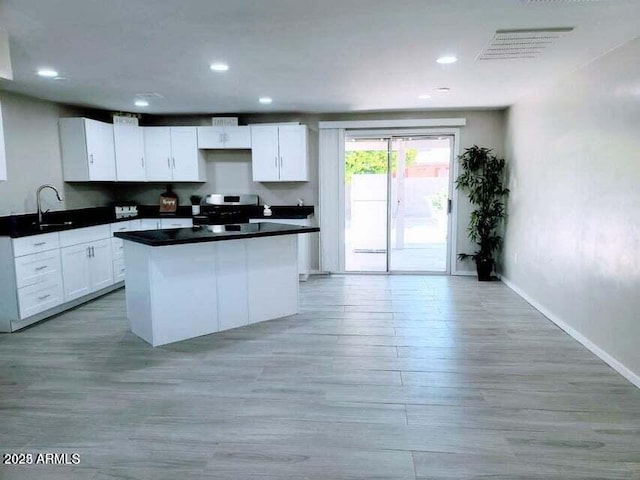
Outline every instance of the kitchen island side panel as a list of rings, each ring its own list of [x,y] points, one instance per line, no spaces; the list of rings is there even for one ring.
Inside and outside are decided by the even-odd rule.
[[[299,286],[298,271],[298,235],[274,236],[273,237],[253,238],[247,240],[247,253],[249,324],[296,314],[299,310],[298,290]]]
[[[145,247],[150,249],[150,276],[153,332],[153,345],[157,346],[212,333],[218,331],[216,280],[216,263],[217,247],[215,243],[203,243],[201,244],[188,244],[160,247]]]
[[[131,242],[124,242],[124,248],[123,252],[126,266],[125,276],[126,292],[126,304],[127,314],[132,332],[147,342],[153,344],[151,285],[149,281],[150,249],[144,245]]]

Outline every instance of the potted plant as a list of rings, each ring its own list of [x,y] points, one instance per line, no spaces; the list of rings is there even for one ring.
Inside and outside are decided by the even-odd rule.
[[[471,213],[467,231],[470,239],[478,245],[478,250],[474,254],[462,253],[458,254],[458,258],[462,260],[472,258],[476,263],[479,282],[491,280],[491,273],[495,264],[494,253],[502,246],[502,237],[499,233],[500,224],[505,215],[505,208],[504,199],[509,191],[503,184],[504,178],[505,160],[492,155],[492,150],[474,145],[458,156],[461,172],[455,182],[457,190],[466,191],[471,204],[476,207]]]

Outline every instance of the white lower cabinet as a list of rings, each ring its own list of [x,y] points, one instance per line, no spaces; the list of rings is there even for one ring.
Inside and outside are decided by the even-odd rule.
[[[305,233],[303,234],[298,234],[298,261],[299,279],[304,282],[308,279],[310,272],[310,233]],[[256,219],[250,219],[250,223],[278,223],[290,225],[305,226],[313,226],[313,220],[309,218],[297,219],[288,219],[284,218],[280,219],[275,219],[260,218]]]
[[[61,248],[61,252],[65,301],[70,301],[80,297],[107,287],[114,283],[114,279],[110,239],[104,239],[99,241]]]
[[[63,303],[62,279],[60,261],[60,250],[56,249],[38,253],[29,254],[15,258],[15,276],[17,291],[19,318],[24,319]]]
[[[85,244],[81,244],[62,248],[61,252],[62,266],[64,274],[64,297],[65,301],[70,301],[91,293],[90,267],[89,263],[90,251],[90,247]]]
[[[125,269],[124,258],[113,259],[113,266],[114,278],[115,282],[125,281]]]
[[[20,319],[24,319],[59,305],[64,302],[62,284],[59,279],[52,277],[45,281],[18,289],[18,299]]]
[[[61,256],[64,290],[64,298],[67,302],[110,286],[114,283],[113,265],[112,260],[111,229],[109,225],[101,225],[99,226],[82,228],[61,232],[60,236],[61,250]]]

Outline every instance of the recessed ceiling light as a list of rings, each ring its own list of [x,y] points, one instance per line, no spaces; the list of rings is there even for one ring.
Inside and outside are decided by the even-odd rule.
[[[134,105],[138,107],[146,107],[149,105],[148,101],[139,99],[134,102]]]
[[[438,92],[445,93],[449,92],[451,89],[448,87],[440,87],[436,89]]]
[[[260,97],[259,100],[260,103],[263,104],[271,104],[273,100],[269,97]]]
[[[447,56],[442,56],[437,59],[437,63],[442,64],[450,64],[454,63],[458,61],[458,58],[454,56],[450,55],[445,55]]]
[[[227,64],[218,62],[210,65],[210,69],[213,71],[218,72],[225,72],[229,70],[229,66]]]
[[[44,77],[49,78],[53,78],[58,77],[58,72],[52,69],[48,68],[42,68],[37,71],[38,75]]]
[[[423,100],[427,100],[431,98],[431,95],[426,94],[422,94],[418,96],[418,99]]]

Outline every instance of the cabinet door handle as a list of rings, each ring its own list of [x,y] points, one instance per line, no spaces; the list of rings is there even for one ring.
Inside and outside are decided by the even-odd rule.
[[[167,159],[168,168],[170,169],[171,167],[171,159],[169,156]]]
[[[91,248],[91,251],[92,257],[95,257],[95,251],[93,246],[89,247]]]
[[[91,258],[89,257],[91,257],[91,252],[90,247],[86,247],[87,253],[87,257]]]
[[[144,157],[141,157],[141,165],[144,169]]]
[[[280,167],[282,167],[283,161],[282,157],[280,157]]]
[[[46,242],[38,242],[33,244],[35,246],[41,246],[46,244]]]
[[[278,157],[276,157],[278,156],[274,157],[274,165],[277,170],[278,166]]]
[[[36,271],[40,271],[45,269],[49,267],[46,265],[43,266],[37,267],[35,269]]]
[[[50,294],[46,294],[48,295],[40,296],[39,295],[38,300],[43,300],[51,296]]]
[[[93,164],[94,162],[94,155],[92,154],[90,154],[90,164]]]
[[[172,157],[173,168],[175,169],[175,157]]]

